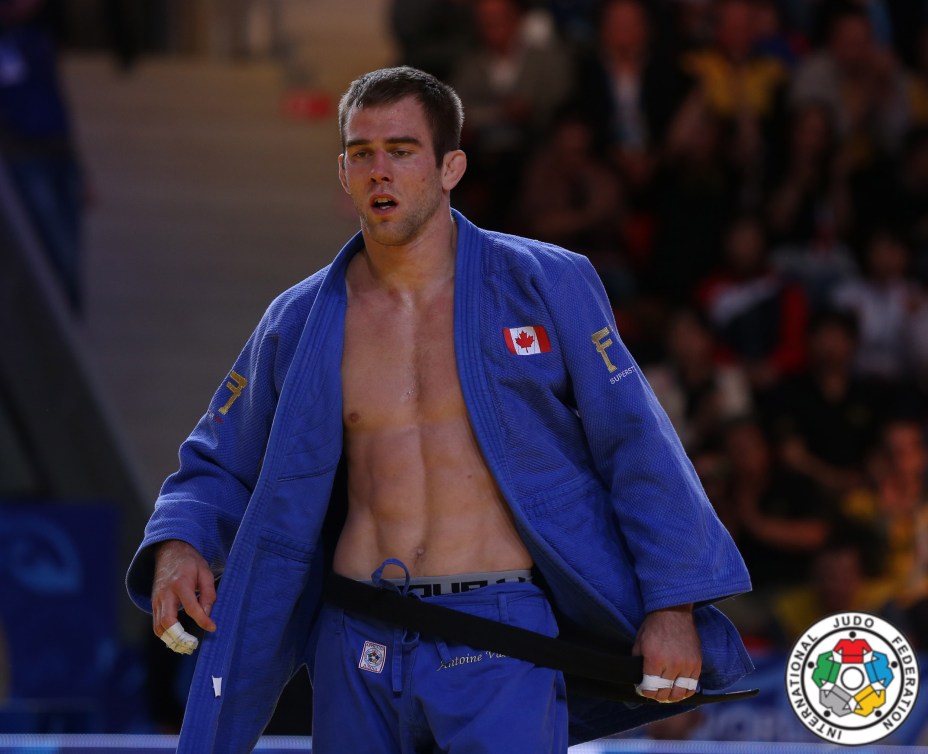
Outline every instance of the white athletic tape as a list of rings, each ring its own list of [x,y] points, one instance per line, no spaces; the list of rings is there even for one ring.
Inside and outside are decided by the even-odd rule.
[[[174,624],[165,630],[160,637],[167,647],[175,652],[183,654],[191,654],[198,646],[198,639],[185,631],[179,622]]]
[[[656,691],[671,688],[675,686],[689,690],[696,691],[698,684],[697,679],[686,677],[679,677],[675,680],[667,679],[660,676],[647,674],[643,674],[642,681],[634,687],[636,691],[640,696],[642,691]],[[671,701],[669,700],[658,700],[661,701]]]
[[[674,684],[673,680],[664,678],[660,676],[647,674],[643,674],[641,683],[636,685],[636,691],[655,691],[667,688],[672,688]]]

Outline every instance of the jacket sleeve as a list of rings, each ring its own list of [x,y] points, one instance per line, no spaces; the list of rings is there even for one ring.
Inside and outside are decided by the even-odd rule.
[[[221,575],[240,522],[256,485],[280,390],[292,352],[301,331],[301,321],[291,313],[289,328],[280,311],[285,308],[280,299],[269,308],[229,372],[221,382],[206,412],[179,450],[179,468],[164,483],[140,545],[127,573],[127,588],[134,603],[145,611],[151,611],[150,595],[154,570],[154,544],[170,539],[180,539],[193,545],[207,561],[216,576]]]
[[[553,317],[573,388],[573,395],[596,469],[609,491],[615,516],[632,557],[646,612],[690,602],[702,604],[750,590],[750,581],[740,553],[712,507],[672,425],[640,369],[619,336],[610,305],[596,272],[586,258],[571,254],[569,265],[553,285],[554,301],[561,303],[551,311],[564,313]]]

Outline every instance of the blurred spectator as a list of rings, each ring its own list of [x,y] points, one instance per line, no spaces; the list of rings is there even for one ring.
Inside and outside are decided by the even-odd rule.
[[[693,80],[684,73],[673,56],[660,54],[653,40],[648,10],[642,0],[608,0],[601,6],[597,19],[598,33],[595,46],[579,59],[574,98],[595,129],[595,137],[602,153],[607,153],[618,170],[622,184],[626,210],[623,237],[632,265],[639,268],[651,251],[653,243],[653,180],[667,130],[682,102],[693,86]]]
[[[780,466],[759,422],[752,418],[732,421],[725,430],[724,445],[730,468],[727,493],[729,505],[733,506],[738,524],[736,528],[739,545],[748,562],[754,585],[760,588],[798,582],[805,578],[812,554],[824,544],[828,533],[828,511],[823,496],[808,480]]]
[[[697,453],[717,442],[721,428],[730,420],[750,413],[752,405],[749,383],[743,371],[735,365],[717,365],[713,359],[714,342],[707,322],[694,309],[678,309],[670,317],[667,330],[666,345],[667,357],[665,361],[645,369],[645,374],[689,454]]]
[[[518,200],[518,226],[525,235],[559,245],[590,257],[610,291],[617,298],[628,292],[629,284],[621,282],[629,275],[624,269],[620,258],[621,198],[616,177],[597,155],[592,129],[580,114],[568,109],[558,117],[550,135],[529,161]]]
[[[899,15],[890,12],[890,6],[897,6],[900,0],[889,0],[889,6],[885,0],[798,0],[811,4],[812,34],[816,45],[820,45],[827,39],[831,23],[835,16],[849,10],[858,12],[866,16],[872,30],[872,36],[875,42],[882,47],[891,47],[894,41],[894,22],[900,19]],[[906,4],[912,4],[907,0],[901,0]]]
[[[928,126],[928,17],[920,24],[918,34],[918,42],[915,46],[908,82],[908,95],[910,104],[913,126]]]
[[[788,649],[817,621],[832,614],[846,612],[887,613],[887,604],[894,598],[892,589],[868,576],[867,562],[872,560],[871,539],[865,532],[858,532],[849,526],[842,526],[832,533],[825,544],[813,557],[808,582],[784,590],[774,598],[772,636],[776,644]]]
[[[550,17],[539,10],[527,12],[521,0],[477,0],[473,3],[479,45],[461,58],[453,73],[452,83],[462,100],[467,112],[462,140],[469,159],[468,170],[457,192],[457,202],[475,222],[491,229],[503,229],[508,221],[526,158],[550,125],[555,114],[568,97],[573,76],[572,59],[555,35]]]
[[[784,463],[789,468],[812,479],[830,493],[843,493],[860,483],[865,460],[880,420],[879,402],[884,399],[867,383],[855,376],[853,369],[858,340],[856,322],[850,314],[825,310],[814,318],[809,329],[809,371],[786,380],[765,402],[765,414]]]
[[[801,281],[815,309],[828,302],[832,287],[839,281],[856,272],[856,265],[843,240],[847,235],[851,220],[851,197],[839,150],[830,110],[822,104],[808,103],[798,107],[792,115],[785,156],[775,161],[771,177],[771,190],[766,203],[766,216],[773,249],[774,264],[780,271]]]
[[[725,430],[723,446],[728,461],[729,473],[725,494],[714,502],[739,547],[751,575],[754,591],[725,610],[742,630],[752,635],[766,635],[770,621],[770,599],[778,589],[803,583],[816,552],[825,542],[829,532],[829,513],[823,497],[809,480],[782,467],[776,462],[775,455],[759,423],[751,418],[733,421]]]
[[[42,14],[44,0],[1,0],[0,5],[0,158],[6,167],[65,292],[68,301],[75,312],[80,312],[84,304],[81,277],[81,219],[83,195],[82,179],[68,110],[60,85],[56,44]]]
[[[831,109],[840,138],[848,147],[850,169],[861,169],[872,163],[881,151],[895,154],[910,120],[905,74],[889,49],[878,45],[874,39],[870,17],[865,9],[848,3],[833,15],[828,23],[825,46],[801,64],[792,83],[791,98],[794,106],[810,102],[824,103]]]
[[[911,377],[911,365],[910,361],[912,338],[910,319],[920,306],[922,294],[917,286],[905,276],[910,262],[908,250],[899,237],[886,230],[874,232],[866,244],[865,276],[845,281],[836,287],[833,296],[834,306],[854,313],[859,329],[859,343],[856,356],[856,370],[862,377],[895,382]]]
[[[885,201],[885,217],[900,234],[913,253],[912,272],[923,285],[928,284],[928,121],[925,125],[913,130],[908,134],[898,164],[894,184]]]
[[[597,126],[597,136],[603,143],[617,149],[619,159],[624,155],[649,156],[663,141],[667,130],[680,105],[693,86],[693,79],[685,74],[673,59],[657,54],[652,42],[648,13],[641,0],[607,0],[600,8],[598,25],[598,43],[594,53],[584,59],[578,73],[576,86],[578,103],[585,108],[590,121]]]
[[[663,159],[654,183],[654,211],[657,220],[652,252],[642,274],[645,289],[667,301],[678,301],[690,297],[694,283],[718,265],[725,227],[737,210],[741,182],[740,165],[732,157],[722,120],[703,107],[701,94],[696,93],[681,106],[667,135]]]
[[[393,0],[390,7],[390,26],[399,47],[399,64],[409,65],[426,71],[446,81],[452,74],[457,60],[466,54],[474,45],[472,3],[468,0]]]
[[[772,190],[768,203],[768,223],[774,243],[803,246],[820,241],[831,245],[835,235],[843,235],[849,221],[849,199],[846,195],[846,176],[839,158],[839,151],[831,110],[822,103],[808,102],[797,107],[790,120],[786,143],[787,149],[777,171],[772,174]]]
[[[786,376],[798,373],[806,366],[805,330],[808,316],[807,299],[801,287],[784,279],[771,269],[763,226],[755,216],[741,215],[730,224],[724,240],[724,261],[720,268],[701,282],[697,289],[698,299],[712,326],[719,343],[719,355],[724,361],[739,363],[746,370],[755,393],[763,393],[771,389]]]
[[[887,422],[880,435],[880,442],[871,465],[871,485],[859,488],[847,496],[844,505],[844,512],[879,533],[885,548],[884,566],[880,574],[884,584],[892,589],[893,601],[905,618],[910,635],[922,649],[928,648],[928,476],[928,449],[923,425],[913,419],[899,418]]]
[[[778,97],[787,77],[787,70],[779,60],[772,56],[758,52],[758,35],[757,12],[751,0],[718,0],[715,4],[714,31],[712,44],[684,55],[684,66],[697,80],[703,88],[709,108],[722,117],[737,119],[747,116],[753,119],[766,118],[774,114]]]
[[[758,51],[756,33],[755,10],[751,0],[718,0],[715,7],[714,43],[703,49],[687,53],[683,59],[684,68],[697,79],[704,96],[704,101],[710,111],[730,124],[732,146],[749,180],[743,187],[746,202],[759,201],[765,144],[777,130],[784,110],[785,87],[788,71],[778,58]]]
[[[780,4],[775,0],[754,0],[751,6],[754,42],[752,51],[755,56],[773,58],[780,61],[787,69],[792,69],[807,51],[807,42],[802,36],[786,26],[784,22],[784,12]]]
[[[713,1],[699,0],[671,0],[670,4],[674,6],[673,48],[679,52],[684,52],[696,49],[701,49],[712,43],[715,32],[715,5]]]

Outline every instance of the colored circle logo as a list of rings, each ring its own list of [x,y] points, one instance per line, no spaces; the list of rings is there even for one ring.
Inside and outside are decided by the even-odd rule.
[[[919,680],[917,657],[908,641],[895,627],[879,617],[864,613],[851,612],[832,615],[809,628],[793,647],[788,657],[786,671],[786,689],[791,707],[798,718],[810,731],[829,742],[848,745],[868,744],[886,737],[900,726],[914,707],[918,692]]]

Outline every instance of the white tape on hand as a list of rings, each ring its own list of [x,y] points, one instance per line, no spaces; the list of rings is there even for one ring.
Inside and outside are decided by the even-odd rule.
[[[198,639],[185,631],[179,622],[177,622],[165,630],[160,637],[167,647],[175,652],[183,654],[191,654],[198,646]]]
[[[673,680],[667,679],[660,676],[647,674],[643,674],[642,681],[635,686],[636,691],[640,696],[642,691],[657,691],[661,689],[672,688],[674,684]]]
[[[693,678],[680,676],[674,682],[674,686],[676,686],[687,690],[696,691],[698,686],[698,680]]]

